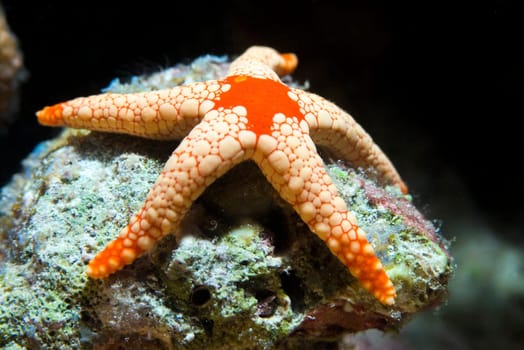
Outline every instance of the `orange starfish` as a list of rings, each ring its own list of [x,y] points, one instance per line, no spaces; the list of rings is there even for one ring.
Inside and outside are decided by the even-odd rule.
[[[109,93],[79,98],[42,109],[36,115],[42,125],[70,127],[129,134],[152,139],[182,139],[165,166],[148,195],[143,206],[114,240],[89,263],[86,273],[93,278],[104,278],[134,261],[138,257],[152,249],[163,236],[177,229],[181,220],[196,198],[216,179],[243,160],[254,160],[267,179],[286,201],[290,203],[309,227],[349,269],[352,274],[383,304],[391,305],[395,302],[396,292],[382,265],[361,229],[332,182],[316,149],[315,143],[327,146],[354,166],[373,167],[382,179],[401,188],[404,193],[407,189],[392,164],[370,137],[348,114],[332,103],[314,94],[286,86],[280,81],[279,76],[291,73],[298,63],[295,54],[280,54],[271,48],[254,46],[250,48],[230,65],[228,74],[224,79],[195,83],[166,90],[128,94]]]

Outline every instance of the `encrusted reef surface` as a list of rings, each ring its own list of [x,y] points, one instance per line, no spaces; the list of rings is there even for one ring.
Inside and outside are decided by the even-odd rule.
[[[398,295],[396,305],[384,307],[361,287],[348,271],[278,195],[251,162],[242,163],[217,181],[199,198],[182,223],[183,238],[178,242],[170,235],[149,254],[105,280],[89,280],[85,274],[85,265],[107,242],[113,239],[140,205],[177,142],[159,142],[126,136],[65,129],[56,139],[40,144],[24,162],[24,168],[0,193],[0,347],[7,349],[114,349],[129,348],[152,349],[314,349],[336,342],[342,334],[373,328],[384,330],[396,330],[416,312],[436,306],[445,299],[447,282],[452,270],[452,262],[436,229],[397,188],[377,186],[372,175],[325,157],[327,167],[349,207],[355,214],[396,287]],[[228,64],[223,58],[206,57],[190,66],[177,66],[168,78],[162,76],[161,85],[182,83],[190,74],[195,79],[208,79],[222,75]],[[115,82],[111,87],[132,91],[131,86]],[[134,78],[144,90],[149,83],[146,78]]]
[[[19,102],[19,88],[21,84],[27,77],[27,73],[23,66],[23,56],[18,44],[18,40],[12,31],[10,30],[2,4],[0,2],[0,133],[6,132],[8,124],[12,123],[17,111]]]

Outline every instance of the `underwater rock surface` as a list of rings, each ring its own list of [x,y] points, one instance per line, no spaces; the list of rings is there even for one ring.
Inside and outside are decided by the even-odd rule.
[[[385,307],[372,297],[279,196],[251,162],[242,163],[217,181],[198,199],[182,223],[183,238],[179,242],[169,235],[150,253],[105,280],[89,280],[85,274],[85,264],[108,242],[114,238],[141,204],[176,143],[146,140],[135,137],[65,129],[56,139],[40,144],[24,162],[24,169],[0,192],[0,347],[8,349],[60,348],[115,349],[130,346],[143,349],[295,349],[313,349],[318,344],[337,341],[344,333],[376,328],[383,330],[396,330],[416,312],[436,306],[445,299],[448,278],[452,270],[451,260],[435,228],[397,188],[383,188],[372,182],[373,175],[350,168],[325,156],[328,171],[363,229],[397,289],[398,296],[395,306]],[[212,75],[194,79],[210,79],[221,75],[226,63],[208,58],[195,70]],[[165,84],[178,84],[169,78]],[[189,74],[180,67],[182,77]],[[212,64],[217,70],[208,69],[207,64]],[[148,84],[147,79],[141,79],[140,84]]]
[[[13,122],[19,107],[20,92],[19,89],[22,82],[26,80],[28,74],[23,65],[23,55],[19,46],[17,37],[10,29],[2,3],[0,3],[0,134],[5,133],[9,125]]]

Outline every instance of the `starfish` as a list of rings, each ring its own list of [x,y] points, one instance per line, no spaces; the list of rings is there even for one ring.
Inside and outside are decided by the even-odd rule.
[[[363,287],[369,291],[383,304],[391,305],[395,303],[396,291],[363,231],[341,197],[325,169],[323,161],[317,152],[315,144],[329,147],[336,155],[357,167],[372,167],[384,182],[398,186],[406,194],[407,189],[391,162],[358,123],[347,113],[331,102],[315,94],[286,86],[278,77],[293,72],[298,61],[294,54],[281,54],[269,47],[253,46],[231,63],[227,76],[222,79],[195,83],[164,90],[126,94],[107,93],[79,98],[46,107],[36,113],[39,123],[49,126],[63,126],[134,135],[150,139],[169,140],[181,140],[150,191],[142,207],[130,220],[117,237],[91,260],[86,271],[91,278],[104,278],[127,265],[154,247],[163,236],[177,230],[181,220],[197,197],[215,180],[240,162],[248,160],[254,161],[267,179],[278,192],[296,211],[312,232],[316,234],[360,282]]]

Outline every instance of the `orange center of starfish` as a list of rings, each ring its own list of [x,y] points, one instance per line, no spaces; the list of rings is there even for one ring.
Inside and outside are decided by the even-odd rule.
[[[226,78],[223,82],[231,85],[231,89],[220,95],[220,100],[216,102],[216,107],[221,107],[229,109],[239,105],[246,108],[248,121],[247,125],[247,129],[253,131],[258,135],[267,134],[271,134],[271,127],[273,123],[274,114],[281,113],[288,117],[297,117],[299,122],[304,118],[297,103],[290,98],[288,92],[291,90],[283,84],[269,79],[252,78],[248,76],[240,75]]]

